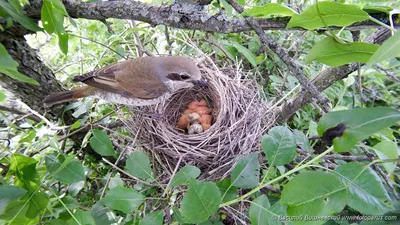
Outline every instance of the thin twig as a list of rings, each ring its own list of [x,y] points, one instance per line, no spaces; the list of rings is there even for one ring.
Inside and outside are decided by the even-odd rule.
[[[40,118],[36,116],[31,113],[21,111],[12,107],[0,106],[0,110],[3,111],[9,112],[13,114],[22,115],[38,123],[42,121],[41,120]]]
[[[85,129],[93,124],[100,122],[100,121],[114,113],[114,111],[113,111],[98,119],[93,122],[94,123],[89,123],[68,134],[64,136],[57,140],[58,142],[62,141],[67,138],[68,138]],[[50,146],[50,144],[48,144],[46,145],[37,151],[35,152],[40,152],[44,150]]]
[[[142,180],[138,178],[133,176],[125,171],[121,169],[117,166],[107,160],[108,159],[102,158],[103,161],[110,165],[115,169],[127,176],[140,182],[150,186],[158,186]]]
[[[329,100],[326,98],[321,96],[318,90],[306,77],[302,67],[295,63],[293,59],[289,57],[285,50],[281,47],[271,38],[266,34],[260,26],[257,20],[251,17],[245,17],[245,19],[248,23],[253,29],[259,37],[262,43],[278,55],[281,60],[287,65],[289,69],[292,73],[297,79],[304,89],[310,92],[315,99],[324,104]],[[244,11],[244,7],[234,0],[226,0],[238,13],[242,13]]]
[[[171,176],[170,175],[170,179],[161,197],[165,197],[164,196],[169,187],[173,177],[174,177],[179,167],[183,157],[182,154],[179,158],[179,159],[173,172]]]
[[[73,36],[83,39],[93,42],[102,46],[117,54],[123,58],[127,60],[129,58],[126,58],[126,57],[122,55],[118,52],[110,47],[104,44],[94,40],[78,35],[74,34],[69,32],[68,34],[72,36]]]
[[[399,199],[400,201],[400,197],[397,192],[395,188],[390,181],[386,175],[383,171],[378,165],[374,164],[373,166],[374,168],[378,173],[385,181],[385,182],[389,187],[392,192],[398,201]],[[366,149],[365,148],[361,148],[362,150],[366,155],[368,157],[371,159],[374,158],[374,154],[370,152]]]

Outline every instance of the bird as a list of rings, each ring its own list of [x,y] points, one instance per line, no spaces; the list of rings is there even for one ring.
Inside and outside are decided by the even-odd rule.
[[[189,135],[202,133],[203,131],[203,129],[200,123],[199,118],[200,120],[200,115],[197,113],[192,113],[188,115],[187,116],[189,120],[190,124],[188,128],[188,133]]]
[[[194,85],[207,86],[206,80],[201,77],[201,73],[195,62],[190,58],[183,56],[164,56],[160,57],[150,56],[145,57],[140,57],[119,62],[115,64],[109,65],[97,70],[92,71],[82,75],[76,76],[71,80],[74,82],[81,82],[85,85],[68,91],[52,93],[46,97],[43,101],[45,107],[50,107],[56,104],[67,102],[90,96],[103,99],[109,102],[117,103],[132,106],[146,106],[159,103],[169,98],[175,92],[184,88],[189,88]]]

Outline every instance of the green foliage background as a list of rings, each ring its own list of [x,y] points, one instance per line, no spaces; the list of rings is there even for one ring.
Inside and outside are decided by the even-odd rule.
[[[400,220],[400,204],[392,192],[400,191],[399,152],[398,144],[399,132],[399,83],[400,65],[399,54],[391,48],[400,49],[398,31],[387,44],[381,47],[363,43],[351,44],[355,34],[347,30],[331,30],[327,32],[282,30],[284,31],[265,31],[296,60],[303,66],[310,79],[327,66],[337,66],[352,62],[370,63],[322,92],[330,101],[331,112],[321,117],[320,111],[312,105],[304,106],[285,125],[272,128],[260,141],[262,153],[241,156],[229,177],[220,181],[198,180],[201,170],[188,164],[176,172],[167,186],[160,185],[153,161],[144,152],[134,151],[116,170],[108,160],[116,160],[121,152],[115,150],[111,140],[133,135],[122,127],[113,132],[92,128],[87,134],[81,147],[89,145],[102,157],[98,158],[74,148],[71,141],[62,137],[86,125],[92,126],[95,120],[107,125],[118,120],[115,110],[119,107],[100,100],[86,99],[69,104],[64,111],[72,111],[77,122],[66,128],[63,120],[35,122],[27,119],[17,122],[8,114],[1,111],[2,127],[0,134],[3,142],[1,154],[0,221],[7,224],[193,224],[231,224],[235,223],[272,224],[396,224],[393,218]],[[210,55],[221,66],[242,61],[244,71],[251,71],[264,91],[266,101],[278,102],[286,95],[290,98],[299,92],[297,80],[289,74],[281,60],[264,48],[253,32],[222,34],[168,28],[169,41],[164,24],[153,27],[145,23],[111,19],[105,22],[69,18],[59,0],[44,0],[47,5],[43,8],[41,24],[33,24],[18,10],[19,1],[1,1],[1,16],[13,20],[36,32],[26,36],[28,43],[39,51],[46,65],[54,71],[58,79],[68,88],[76,86],[71,80],[73,76],[94,70],[121,60],[139,56],[135,34],[141,39],[143,49],[156,54],[189,55],[197,59],[204,54]],[[320,9],[314,2],[292,2],[288,10],[288,1],[246,1],[246,7],[273,4],[246,10],[243,15],[259,17],[292,16],[288,26],[302,26],[307,29],[317,29],[326,25],[346,26],[371,17],[361,8],[367,6],[400,8],[399,2],[341,1],[352,5],[345,22],[337,24],[338,16],[330,17],[318,10],[345,12],[345,6],[332,2],[319,2]],[[308,139],[313,136],[322,136],[326,130],[340,123],[346,124],[347,128],[341,137],[333,139],[333,147],[327,147],[319,140]],[[12,59],[1,49],[0,72],[27,82],[34,82],[18,72]],[[389,216],[379,222],[356,219],[347,221],[331,220],[305,221],[304,215],[313,216]],[[334,160],[336,168],[323,167],[320,163],[328,153],[337,156],[340,151],[346,156],[368,156],[374,158],[358,162],[339,159]],[[225,0],[210,4],[208,10],[215,13],[224,7],[228,16],[239,16]],[[302,25],[301,18],[310,12],[298,15],[293,12],[304,12],[308,8],[316,18],[316,22]],[[359,41],[365,40],[375,30],[366,28],[359,33]],[[0,91],[0,101],[7,101],[11,96]],[[58,21],[54,27],[48,26],[51,21]],[[347,49],[350,55],[340,56]],[[377,171],[383,171],[386,181]]]

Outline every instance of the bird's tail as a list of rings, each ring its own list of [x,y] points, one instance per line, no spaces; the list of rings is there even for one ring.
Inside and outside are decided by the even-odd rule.
[[[86,97],[92,94],[93,93],[93,89],[91,87],[87,86],[81,86],[83,87],[74,88],[74,89],[70,91],[66,91],[62,92],[52,93],[46,97],[43,101],[45,107],[50,107],[56,104],[67,102],[81,98]]]

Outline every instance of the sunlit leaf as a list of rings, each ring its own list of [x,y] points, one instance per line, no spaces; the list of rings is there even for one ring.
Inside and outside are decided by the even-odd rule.
[[[242,14],[243,16],[262,17],[271,15],[282,16],[292,16],[293,14],[297,14],[295,11],[290,8],[280,4],[274,3],[268,3],[262,6],[254,6],[251,8],[245,9],[243,13]]]
[[[359,42],[349,43],[343,44],[338,42],[332,37],[326,37],[325,39],[319,42],[315,45],[313,47],[307,55],[304,62],[308,63],[314,60],[326,64],[330,66],[340,66],[349,63],[354,62],[358,62],[367,63],[370,58],[379,47],[373,44]]]
[[[400,56],[400,50],[399,52],[400,46],[400,32],[398,31],[392,36],[383,42],[383,43],[379,48],[372,56],[369,60],[368,63],[369,65],[373,65],[382,61],[385,60],[399,56]]]
[[[2,73],[14,79],[19,80],[23,82],[30,83],[30,84],[39,85],[39,83],[34,79],[26,76],[18,72],[17,70],[3,69],[0,68],[0,73]]]
[[[382,141],[371,148],[374,149],[379,158],[383,160],[390,159],[398,159],[399,157],[397,144],[391,141]],[[388,173],[392,173],[394,172],[396,163],[392,162],[390,163],[384,163],[382,164]]]
[[[325,23],[328,26],[337,26],[341,27],[348,26],[356,22],[360,22],[368,19],[369,15],[358,7],[354,5],[349,5],[340,3],[332,2],[318,2],[318,9],[316,4],[312,5],[299,15],[294,14],[291,19],[287,25],[288,28],[295,27],[302,27],[311,30],[316,29],[321,27],[325,27]],[[322,22],[321,17],[323,20]]]
[[[0,7],[2,7],[13,19],[14,20],[21,24],[25,28],[35,32],[43,30],[32,20],[32,19],[22,14],[19,14],[17,10],[9,3],[3,0],[0,0]]]

